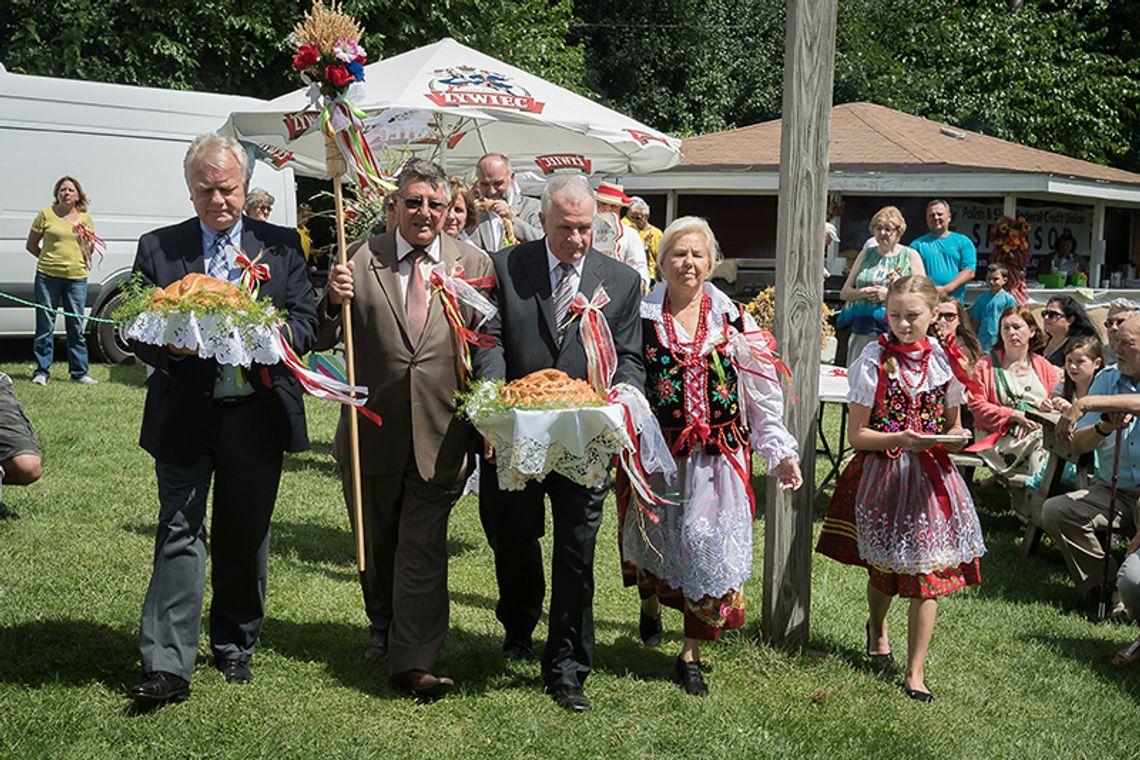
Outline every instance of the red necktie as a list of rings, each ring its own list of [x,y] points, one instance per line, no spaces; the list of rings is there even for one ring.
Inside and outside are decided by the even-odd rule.
[[[419,264],[426,251],[418,248],[412,250],[409,255],[412,266],[406,290],[406,314],[409,332],[413,344],[418,343],[426,322],[427,314],[427,301],[425,284]]]

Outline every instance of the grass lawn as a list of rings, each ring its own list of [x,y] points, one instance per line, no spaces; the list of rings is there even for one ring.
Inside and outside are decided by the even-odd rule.
[[[622,588],[617,563],[614,509],[606,510],[596,563],[597,655],[587,688],[594,710],[586,715],[567,714],[542,693],[537,661],[506,665],[499,656],[501,633],[492,610],[497,597],[490,551],[483,540],[474,496],[459,502],[450,525],[452,628],[437,670],[457,678],[459,691],[438,703],[424,705],[397,695],[386,685],[387,670],[365,664],[366,627],[344,508],[329,447],[338,410],[326,401],[308,403],[313,451],[288,457],[273,525],[267,617],[250,687],[229,686],[207,662],[204,636],[190,701],[141,715],[130,710],[123,690],[138,679],[137,622],[149,576],[157,507],[152,461],[136,444],[144,396],[142,367],[92,367],[98,386],[81,387],[56,378],[46,388],[33,386],[26,342],[0,348],[0,371],[8,372],[36,428],[45,455],[45,476],[31,488],[4,488],[4,499],[17,516],[0,526],[0,758],[267,757],[401,758],[406,757],[908,757],[1125,757],[1140,754],[1140,670],[1117,672],[1108,660],[1136,629],[1091,623],[1075,600],[1063,563],[1047,542],[1034,558],[1020,556],[1020,525],[1007,509],[981,508],[989,552],[983,560],[983,586],[952,595],[941,606],[926,678],[938,701],[926,706],[903,697],[900,672],[879,675],[864,669],[865,573],[817,556],[813,566],[810,648],[797,656],[769,649],[759,639],[763,522],[758,522],[748,624],[707,649],[709,698],[688,698],[670,678],[681,640],[679,614],[665,611],[666,640],[659,650],[645,649],[637,638],[637,592]],[[905,661],[905,605],[897,604],[890,614],[896,658]]]

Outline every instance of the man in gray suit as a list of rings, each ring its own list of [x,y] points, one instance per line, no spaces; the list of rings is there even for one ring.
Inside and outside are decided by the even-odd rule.
[[[494,344],[476,353],[476,376],[511,381],[541,369],[556,368],[574,378],[587,379],[586,356],[578,328],[566,326],[570,298],[579,291],[589,296],[603,282],[611,301],[602,309],[613,335],[618,361],[613,381],[643,389],[646,371],[641,357],[640,280],[635,270],[591,248],[595,205],[593,193],[581,177],[564,175],[553,178],[544,190],[540,218],[545,237],[494,254],[498,313],[485,327]],[[590,709],[582,688],[591,666],[595,635],[592,610],[594,546],[608,486],[591,490],[553,472],[541,482],[530,481],[523,491],[500,491],[491,505],[496,572],[500,593],[496,613],[505,630],[504,657],[509,660],[524,660],[530,655],[532,634],[539,620],[546,590],[539,539],[544,529],[544,495],[551,498],[554,531],[548,639],[541,659],[545,687],[559,705],[576,713]],[[495,479],[495,469],[489,466],[481,478]]]
[[[514,187],[515,176],[507,156],[497,153],[488,153],[481,158],[476,167],[477,189],[484,206],[479,216],[479,222],[472,236],[472,243],[489,252],[497,251],[515,243],[538,240],[544,235],[539,221],[540,203],[534,199],[521,195]]]

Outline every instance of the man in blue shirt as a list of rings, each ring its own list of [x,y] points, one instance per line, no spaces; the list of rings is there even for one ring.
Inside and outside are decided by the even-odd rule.
[[[926,274],[936,285],[940,296],[951,294],[961,302],[964,298],[966,286],[974,277],[977,261],[977,253],[973,242],[965,235],[950,231],[949,226],[952,218],[949,204],[946,200],[936,199],[927,204],[926,219],[930,232],[912,241],[909,246],[918,251],[924,263]]]
[[[1121,430],[1116,519],[1112,530],[1131,537],[1128,555],[1140,548],[1140,511],[1137,504],[1140,493],[1140,426],[1134,416],[1140,414],[1140,316],[1132,316],[1119,327],[1114,339],[1118,365],[1103,370],[1095,377],[1087,396],[1074,402],[1058,423],[1057,432],[1061,438],[1071,438],[1074,454],[1097,450],[1097,478],[1090,488],[1045,500],[1041,518],[1044,527],[1060,550],[1080,593],[1094,599],[1104,577],[1104,551],[1096,531],[1106,528],[1117,429]],[[1115,563],[1110,560],[1110,580],[1116,576]]]

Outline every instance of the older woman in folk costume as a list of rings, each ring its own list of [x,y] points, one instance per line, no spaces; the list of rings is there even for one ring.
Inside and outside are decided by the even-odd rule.
[[[661,638],[661,603],[679,609],[684,613],[684,644],[674,667],[687,693],[701,695],[708,693],[700,671],[699,643],[717,639],[723,630],[741,627],[744,617],[743,586],[751,574],[754,500],[750,485],[751,465],[750,444],[765,458],[783,488],[798,488],[802,483],[795,441],[782,423],[783,401],[777,374],[782,368],[770,353],[770,335],[760,331],[749,315],[720,291],[706,282],[720,252],[714,235],[705,220],[683,216],[663,233],[657,264],[664,281],[642,303],[644,358],[647,370],[646,395],[666,437],[678,467],[677,481],[667,483],[658,475],[649,479],[657,493],[672,493],[677,504],[651,508],[619,498],[620,541],[626,585],[637,585],[642,599],[640,634],[644,642],[655,647]]]
[[[976,388],[964,369],[956,344],[942,345],[926,336],[939,299],[932,280],[910,275],[891,284],[886,300],[890,333],[871,343],[852,364],[849,372],[850,440],[857,452],[838,479],[816,550],[841,562],[868,568],[868,618],[866,626],[867,657],[873,665],[893,664],[886,619],[894,595],[908,598],[908,662],[903,684],[907,696],[926,703],[934,698],[925,683],[925,660],[933,632],[938,597],[980,581],[979,558],[985,551],[980,525],[965,482],[946,454],[961,449],[967,438],[958,418],[967,387]],[[936,434],[956,437],[953,442],[935,440]]]

